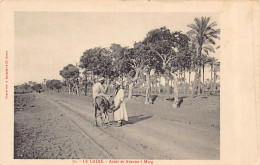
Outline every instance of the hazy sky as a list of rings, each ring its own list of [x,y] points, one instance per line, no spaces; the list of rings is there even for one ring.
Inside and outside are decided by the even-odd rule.
[[[146,36],[147,32],[153,29],[165,26],[172,31],[180,30],[185,33],[190,29],[186,26],[194,21],[192,20],[196,17],[206,16],[211,17],[211,21],[215,21],[219,23],[217,14],[207,13],[128,13],[117,13],[87,12],[83,13],[57,12],[15,12],[15,84],[19,84],[30,81],[42,82],[43,79],[61,79],[59,72],[65,66],[71,63],[74,65],[79,62],[79,60],[85,50],[99,46],[108,47],[113,43],[117,43],[126,46],[132,47],[135,41],[141,41]],[[219,56],[218,51],[214,56]]]

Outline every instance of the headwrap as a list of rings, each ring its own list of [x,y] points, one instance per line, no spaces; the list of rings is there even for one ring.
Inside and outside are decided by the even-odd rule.
[[[121,86],[123,84],[121,82],[117,81],[114,83]]]
[[[100,81],[104,80],[104,77],[99,77],[101,78],[98,78],[99,83]]]

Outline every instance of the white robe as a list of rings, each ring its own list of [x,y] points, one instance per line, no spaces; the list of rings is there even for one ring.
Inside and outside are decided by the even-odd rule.
[[[118,105],[120,102],[121,99],[122,103],[120,104],[120,108],[115,111],[114,114],[114,121],[116,121],[123,120],[128,121],[128,118],[126,108],[124,96],[124,90],[122,89],[120,89],[117,93],[114,99],[114,102],[115,106],[119,106]]]

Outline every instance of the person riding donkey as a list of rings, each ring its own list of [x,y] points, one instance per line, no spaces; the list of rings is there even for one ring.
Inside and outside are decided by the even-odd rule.
[[[104,77],[102,77],[97,80],[98,82],[94,84],[93,89],[93,100],[94,98],[94,101],[97,96],[101,96],[103,97],[108,101],[110,97],[110,96],[106,94],[108,87],[108,86],[104,84],[105,80]]]
[[[102,121],[102,125],[103,123],[104,125],[103,114],[105,115],[105,120],[107,117],[108,123],[109,121],[108,112],[112,112],[110,106],[111,105],[113,105],[113,103],[110,103],[110,96],[106,94],[108,87],[109,86],[104,84],[105,80],[102,76],[101,78],[99,78],[97,83],[93,85],[93,105],[95,109],[95,117],[96,125],[98,125],[97,122],[97,117],[100,116]]]

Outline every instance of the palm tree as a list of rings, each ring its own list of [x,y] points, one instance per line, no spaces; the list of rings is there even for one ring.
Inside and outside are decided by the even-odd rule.
[[[210,51],[213,52],[214,50],[213,46],[211,46],[216,44],[214,40],[215,39],[220,39],[218,35],[220,34],[220,29],[214,29],[215,26],[217,26],[217,23],[215,22],[209,24],[210,18],[211,17],[205,18],[207,17],[201,17],[201,19],[197,18],[194,19],[195,24],[190,24],[187,26],[191,28],[190,32],[189,30],[188,33],[188,34],[191,38],[196,44],[197,54],[197,61],[196,72],[194,80],[193,90],[192,95],[194,96],[195,91],[198,87],[199,92],[198,92],[200,95],[201,85],[200,87],[201,75],[201,63],[202,51],[203,49],[206,53]]]

